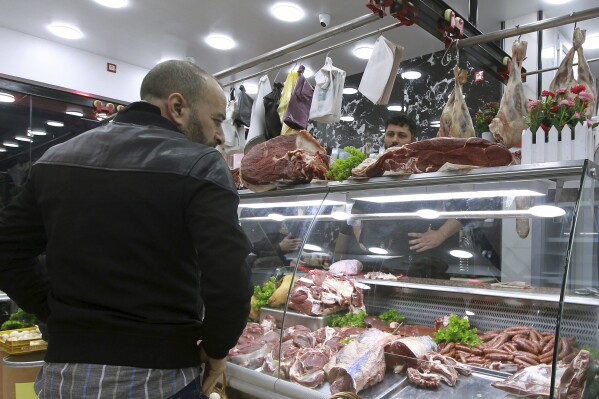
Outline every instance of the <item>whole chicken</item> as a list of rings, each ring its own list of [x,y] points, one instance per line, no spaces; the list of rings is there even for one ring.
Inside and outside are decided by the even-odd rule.
[[[527,41],[517,41],[513,42],[512,51],[512,58],[507,86],[503,95],[497,115],[492,121],[489,126],[495,140],[509,148],[518,144],[521,140],[522,131],[529,127],[526,122],[527,108],[527,98],[524,92],[521,76],[522,63],[525,57],[527,46]]]
[[[461,70],[456,66],[454,67],[455,85],[454,89],[450,95],[448,101],[443,110],[440,121],[440,128],[437,135],[439,137],[455,137],[464,138],[475,137],[475,132],[470,114],[466,104],[462,91],[462,86],[467,80],[467,70]]]

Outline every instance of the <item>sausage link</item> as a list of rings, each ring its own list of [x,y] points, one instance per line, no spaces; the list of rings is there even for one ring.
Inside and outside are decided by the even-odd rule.
[[[522,326],[513,326],[515,327],[511,327],[504,330],[504,332],[510,334],[510,335],[521,334],[528,334],[531,328],[530,327]]]
[[[457,359],[459,361],[462,363],[467,363],[467,356],[465,355],[471,355],[460,351],[456,351]]]
[[[533,365],[529,363],[521,358],[517,357],[519,358],[514,358],[513,362],[519,365],[519,366],[528,367]]]
[[[468,364],[475,363],[483,364],[484,363],[484,359],[482,357],[478,356],[471,356],[466,359]]]
[[[538,347],[540,346],[542,349],[542,341],[543,343],[542,337],[538,336],[536,330],[535,330],[531,328],[529,335],[529,339],[532,343]]]
[[[532,343],[532,342],[523,338],[520,338],[514,337],[513,340],[517,345],[520,348],[527,352],[538,354],[537,346]]]
[[[539,355],[539,360],[543,363],[545,363],[545,360],[549,360],[549,362],[551,362],[553,358],[554,352],[553,347],[549,352],[545,353],[540,356]]]
[[[504,344],[500,349],[504,349],[508,351],[509,352],[513,352],[517,351],[517,350],[516,346],[512,343],[510,342],[508,342]]]
[[[472,347],[471,349],[470,347],[470,351],[473,355],[477,356],[481,356],[484,355],[484,350],[477,347]]]
[[[573,351],[562,359],[564,362],[569,363],[578,355],[579,351]]]
[[[501,334],[494,337],[494,338],[488,341],[483,345],[486,347],[493,347],[493,345],[499,341],[500,338],[501,340]]]
[[[554,333],[550,331],[545,331],[547,332],[540,332],[540,334],[544,337],[545,337],[549,336],[554,337]]]
[[[502,332],[501,330],[492,330],[484,333],[479,336],[485,342],[490,340],[494,338]]]
[[[537,361],[539,360],[540,356],[537,355],[532,353],[522,351],[518,351],[513,353],[511,353],[515,356],[521,356],[528,357]]]
[[[485,358],[490,360],[505,361],[512,361],[514,358],[514,356],[510,354],[490,353],[485,356]]]
[[[451,342],[452,343],[446,343],[444,347],[441,349],[439,353],[442,354],[446,354],[452,351],[455,347],[455,343]]]
[[[490,354],[494,353],[501,354],[509,354],[509,352],[505,350],[501,349],[490,348],[486,348],[482,351],[486,354]]]
[[[562,360],[569,352],[570,351],[570,347],[568,341],[564,338],[560,338],[559,343],[558,360]]]
[[[531,365],[538,365],[539,363],[538,361],[528,356],[515,356],[514,359],[515,362],[516,360],[517,359],[528,363]]]
[[[544,341],[543,336],[536,330],[535,329],[531,329],[531,335],[534,335],[536,337],[536,341],[538,341],[541,345]]]
[[[509,340],[509,335],[504,333],[502,333],[499,337],[498,341],[491,346],[493,348],[497,349]]]
[[[471,347],[467,345],[461,344],[460,345],[459,343],[455,345],[456,350],[457,350],[469,353],[469,354],[473,353],[471,351]]]
[[[541,351],[542,354],[546,353],[554,348],[555,340],[554,338],[551,338],[543,347]]]

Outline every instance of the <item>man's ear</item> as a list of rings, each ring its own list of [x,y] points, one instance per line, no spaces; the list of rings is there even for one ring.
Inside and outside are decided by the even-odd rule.
[[[189,108],[188,103],[183,96],[179,93],[171,93],[167,99],[166,104],[165,111],[167,115],[164,115],[179,128],[186,125],[189,114]]]

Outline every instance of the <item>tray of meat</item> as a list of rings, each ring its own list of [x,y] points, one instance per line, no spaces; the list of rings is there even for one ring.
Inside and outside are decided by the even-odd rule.
[[[332,314],[321,316],[314,316],[292,311],[287,311],[285,318],[285,326],[302,325],[314,331],[320,328],[330,325]],[[260,323],[269,315],[275,319],[278,327],[282,327],[284,310],[282,309],[275,309],[263,307],[260,311]],[[346,312],[346,309],[342,309],[342,312]]]

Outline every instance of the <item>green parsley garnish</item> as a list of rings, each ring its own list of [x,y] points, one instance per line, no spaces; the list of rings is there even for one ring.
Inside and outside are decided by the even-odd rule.
[[[360,312],[356,314],[350,312],[343,316],[339,315],[333,315],[331,318],[331,327],[343,327],[350,326],[361,327],[365,327],[365,323],[364,321],[367,315],[367,312]]]
[[[390,309],[380,314],[378,317],[382,320],[388,323],[395,322],[400,322],[404,320],[405,316],[401,315],[398,310],[394,309]]]
[[[449,325],[445,328],[440,328],[434,335],[434,341],[438,343],[443,342],[465,343],[471,347],[483,342],[477,334],[477,328],[471,328],[468,320],[459,318],[456,314],[451,314],[449,318]]]
[[[272,295],[276,289],[276,281],[274,276],[271,276],[268,281],[267,281],[261,286],[257,284],[254,288],[254,295],[258,301],[252,304],[252,308],[256,311],[258,311],[264,306],[268,305],[268,300]]]
[[[342,159],[338,159],[333,162],[328,173],[328,176],[333,178],[338,181],[346,180],[351,174],[352,169],[359,165],[365,158],[366,160],[366,155],[359,150],[353,147],[346,147],[343,149],[351,155],[348,158],[343,160]]]

